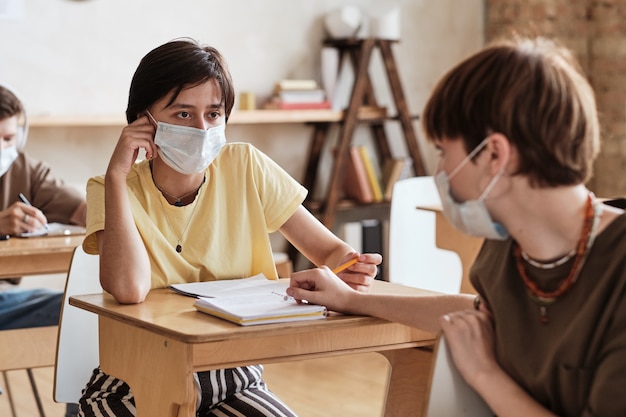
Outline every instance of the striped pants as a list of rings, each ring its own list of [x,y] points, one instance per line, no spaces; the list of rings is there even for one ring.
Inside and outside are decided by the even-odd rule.
[[[213,416],[218,417],[252,417],[257,416],[296,417],[295,413],[279,400],[267,387],[262,378],[263,367],[259,365],[229,369],[215,370],[194,374],[198,395],[196,416],[201,417]],[[88,383],[79,402],[80,409],[79,416],[84,417],[134,417],[136,413],[134,398],[129,386],[125,382],[104,373],[97,367]]]

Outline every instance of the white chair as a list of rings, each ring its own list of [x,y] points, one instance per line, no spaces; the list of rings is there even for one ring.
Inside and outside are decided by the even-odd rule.
[[[401,284],[451,294],[459,293],[461,288],[462,274],[462,266],[458,255],[453,252],[437,248],[435,242],[435,213],[423,210],[418,210],[416,206],[440,206],[440,199],[432,176],[421,176],[400,180],[395,183],[392,196],[389,230],[389,247],[388,260],[389,281]]]
[[[434,350],[435,359],[428,393],[427,391],[426,417],[454,416],[459,417],[481,417],[494,416],[493,412],[480,396],[467,384],[454,365],[444,336],[441,335]]]
[[[86,254],[81,246],[77,246],[74,252],[67,278],[59,326],[56,357],[54,383],[54,400],[59,403],[77,403],[93,371],[99,364],[98,329],[98,316],[70,305],[68,299],[71,295],[97,293],[102,291],[99,281],[99,256]]]

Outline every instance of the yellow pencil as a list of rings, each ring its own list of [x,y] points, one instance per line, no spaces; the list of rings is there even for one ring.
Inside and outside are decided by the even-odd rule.
[[[353,265],[358,262],[358,257],[356,257],[338,266],[331,271],[335,274],[337,274],[343,271],[349,267]]]

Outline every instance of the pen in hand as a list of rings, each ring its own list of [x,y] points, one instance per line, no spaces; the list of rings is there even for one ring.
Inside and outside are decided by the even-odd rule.
[[[336,274],[340,273],[349,267],[353,265],[358,262],[358,257],[356,257],[336,267],[331,271],[335,274]]]
[[[25,204],[29,206],[33,206],[32,205],[28,199],[26,198],[24,194],[20,192],[18,195],[19,199]]]
[[[26,198],[24,194],[20,192],[18,195],[19,199],[25,204],[32,207],[32,205],[28,199]],[[47,230],[48,229],[48,225],[44,223],[43,227]]]

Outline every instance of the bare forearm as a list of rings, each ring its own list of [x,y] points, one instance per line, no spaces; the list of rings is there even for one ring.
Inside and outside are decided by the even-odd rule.
[[[351,294],[346,309],[353,314],[374,316],[429,331],[436,332],[440,330],[438,318],[449,312],[472,308],[474,296],[466,294],[451,295],[443,294],[438,294],[419,296],[407,296],[392,294],[365,294],[356,292]]]
[[[148,255],[134,222],[126,187],[125,181],[108,178],[105,182],[105,229],[99,235],[99,241],[101,258],[100,277],[103,288],[114,296],[119,303],[137,303],[143,301],[150,288],[151,280],[151,270]]]
[[[514,381],[503,370],[499,369],[492,374],[478,376],[472,384],[475,389],[490,407],[494,414],[501,417],[523,417],[527,416],[544,417],[555,417],[556,415],[546,409],[530,396]]]
[[[352,247],[341,240],[326,228],[309,212],[301,205],[280,229],[281,233],[286,237],[295,248],[317,266],[326,265],[332,267],[338,264],[343,257],[354,251]]]

